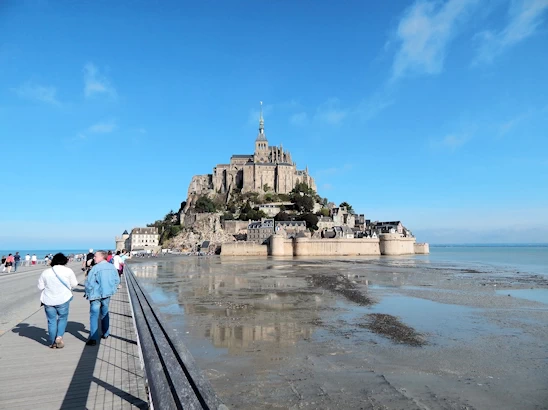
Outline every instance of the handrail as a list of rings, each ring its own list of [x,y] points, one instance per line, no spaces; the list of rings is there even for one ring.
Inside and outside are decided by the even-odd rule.
[[[125,263],[124,271],[136,328],[139,347],[144,364],[149,391],[149,397],[151,408],[163,409],[191,409],[228,410],[215,393],[208,379],[203,376],[190,353],[178,338],[174,336],[168,328],[163,325],[161,317],[156,311],[144,289],[140,286],[134,274]]]

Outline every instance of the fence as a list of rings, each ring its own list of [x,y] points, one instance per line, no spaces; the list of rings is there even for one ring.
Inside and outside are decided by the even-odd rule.
[[[136,330],[139,345],[146,375],[151,408],[162,409],[196,409],[227,410],[227,408],[215,394],[209,380],[202,375],[189,351],[170,331],[162,322],[161,317],[150,302],[149,297],[139,284],[134,274],[126,264],[124,269]]]

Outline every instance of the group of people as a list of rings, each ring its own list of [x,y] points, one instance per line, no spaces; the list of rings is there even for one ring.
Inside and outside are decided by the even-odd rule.
[[[16,252],[15,256],[11,253],[10,252],[8,256],[3,255],[1,261],[2,268],[2,272],[4,272],[11,273],[12,267],[16,273],[17,267],[20,261],[20,257],[19,252]]]
[[[118,251],[114,256],[109,252],[101,250],[94,252],[91,248],[83,263],[82,269],[86,271],[86,277],[84,285],[85,291],[85,297],[90,301],[90,336],[85,345],[90,346],[96,346],[99,337],[106,339],[110,336],[109,319],[109,307],[110,299],[120,287],[121,276],[123,272],[123,265],[125,261],[122,257],[122,252]],[[68,319],[70,302],[73,298],[72,291],[78,284],[74,271],[65,265],[70,261],[63,253],[57,253],[51,260],[50,267],[43,272],[38,281],[38,288],[42,290],[41,301],[44,306],[48,324],[49,348],[64,348],[63,336],[65,332]],[[101,322],[101,335],[98,326],[99,318]]]

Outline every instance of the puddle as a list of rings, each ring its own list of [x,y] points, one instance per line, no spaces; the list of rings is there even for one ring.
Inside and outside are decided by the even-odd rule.
[[[517,289],[513,290],[497,290],[496,293],[503,296],[510,295],[513,297],[525,299],[542,303],[548,304],[548,289]]]

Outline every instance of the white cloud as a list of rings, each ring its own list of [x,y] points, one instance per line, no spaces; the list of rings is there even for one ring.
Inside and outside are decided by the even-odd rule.
[[[336,98],[329,98],[326,102],[322,104],[317,108],[316,113],[314,118],[322,122],[332,125],[337,125],[341,123],[344,118],[348,115],[348,110],[342,109],[340,106],[340,101]]]
[[[537,29],[542,25],[543,19],[548,8],[548,0],[525,0],[521,1],[511,1],[509,9],[509,21],[505,28],[498,32],[492,31],[484,31],[478,34],[480,44],[478,49],[478,53],[473,64],[486,63],[492,62],[494,58],[508,48],[524,40],[534,34]]]
[[[105,94],[110,96],[114,98],[117,96],[116,89],[112,86],[110,82],[107,78],[100,74],[96,66],[92,63],[87,63],[84,67],[84,94],[87,99],[95,95],[100,94]]]
[[[294,125],[301,126],[306,125],[308,122],[308,116],[306,112],[300,112],[293,114],[290,118],[290,123]]]
[[[436,74],[442,71],[447,46],[457,31],[461,22],[475,5],[478,0],[450,0],[443,3],[436,1],[417,1],[407,9],[397,28],[396,41],[400,46],[395,56],[393,67],[392,80],[397,79],[409,73],[417,73]]]
[[[450,134],[439,140],[434,142],[433,145],[439,147],[448,149],[454,151],[459,148],[466,143],[470,138],[466,135],[462,135]]]
[[[100,122],[93,125],[88,128],[88,132],[93,133],[110,133],[114,131],[117,127],[116,123],[113,121],[109,121],[107,122]]]
[[[43,102],[54,105],[61,105],[56,96],[57,92],[56,87],[39,85],[31,82],[26,82],[19,87],[13,89],[17,94],[21,98],[36,101]]]

